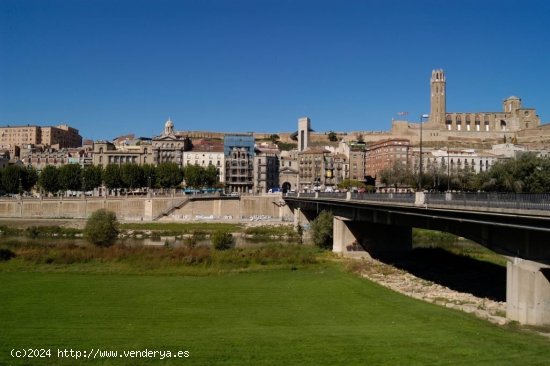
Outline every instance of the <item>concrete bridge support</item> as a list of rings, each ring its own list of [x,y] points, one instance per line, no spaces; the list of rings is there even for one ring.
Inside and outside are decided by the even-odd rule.
[[[357,242],[357,238],[355,236],[351,231],[348,226],[350,220],[342,217],[334,216],[333,221],[333,252],[343,254],[349,251],[349,248],[353,246]]]
[[[294,214],[293,223],[295,228],[296,228],[300,225],[301,226],[308,225],[310,222],[310,220],[303,210],[299,208],[295,208],[297,209],[294,209]]]
[[[522,324],[539,325],[550,325],[550,266],[543,264],[519,258],[508,258],[507,269],[507,289],[506,294],[507,316],[509,320],[517,321]]]
[[[342,253],[346,253],[350,251],[355,251],[358,245],[374,257],[385,257],[398,255],[401,253],[410,251],[412,248],[412,227],[407,227],[361,221],[354,221],[341,217],[335,216],[333,222],[333,252]]]

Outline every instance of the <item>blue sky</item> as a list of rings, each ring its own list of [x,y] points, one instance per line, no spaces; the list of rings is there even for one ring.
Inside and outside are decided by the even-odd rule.
[[[512,94],[521,97],[525,106],[536,108],[543,122],[550,122],[550,27],[548,23],[550,1],[463,0],[450,1],[366,0],[362,1],[238,0],[157,1],[123,0],[0,0],[0,125],[38,124],[45,125],[68,124],[79,129],[85,138],[106,139],[129,133],[145,136],[159,135],[168,116],[174,121],[176,130],[247,131],[268,132],[295,131],[298,117],[309,116],[316,131],[387,130],[399,111],[407,111],[412,122],[421,114],[429,112],[429,78],[433,68],[444,68],[447,78],[447,111],[500,111],[502,100]]]

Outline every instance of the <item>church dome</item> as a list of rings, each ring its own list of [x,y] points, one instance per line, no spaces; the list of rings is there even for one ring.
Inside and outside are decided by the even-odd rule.
[[[170,118],[166,121],[165,126],[165,128],[173,128],[174,126],[174,125]]]

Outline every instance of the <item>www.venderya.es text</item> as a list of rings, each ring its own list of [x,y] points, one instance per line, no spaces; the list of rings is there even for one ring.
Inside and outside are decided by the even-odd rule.
[[[72,359],[88,359],[111,358],[149,358],[153,359],[182,358],[189,358],[191,353],[187,350],[178,350],[174,351],[166,350],[152,350],[148,349],[134,350],[111,350],[91,348],[87,350],[67,348],[62,349],[40,348],[22,348],[18,349],[12,349],[10,353],[13,358],[22,358],[31,359],[50,358],[54,357]]]

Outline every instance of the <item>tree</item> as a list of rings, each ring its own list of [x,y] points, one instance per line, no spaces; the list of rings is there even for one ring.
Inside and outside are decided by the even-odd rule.
[[[51,193],[55,193],[60,190],[60,186],[58,178],[59,174],[59,169],[54,166],[49,165],[43,168],[38,178],[38,185],[45,191]]]
[[[197,165],[189,165],[184,168],[184,175],[187,188],[188,187],[199,189],[203,187],[204,183],[204,169]]]
[[[83,187],[85,191],[89,191],[101,186],[102,182],[102,176],[103,170],[101,166],[86,166],[82,172]]]
[[[22,173],[23,173],[22,180],[22,186],[25,191],[31,191],[32,189],[36,184],[38,180],[38,173],[36,169],[32,166],[28,166]]]
[[[209,165],[208,167],[204,169],[204,180],[203,184],[207,187],[210,188],[216,186],[219,180],[218,177],[218,172],[217,168],[213,165]]]
[[[143,170],[144,178],[148,188],[152,188],[156,186],[156,169],[154,165],[149,164],[145,164],[142,166]]]
[[[129,187],[132,191],[133,189],[145,186],[144,172],[141,166],[134,164],[123,164],[121,167],[121,177],[125,187]]]
[[[271,142],[275,143],[280,140],[280,136],[277,134],[271,134],[269,138],[271,141]]]
[[[310,228],[312,235],[313,243],[317,246],[323,248],[328,249],[332,248],[333,242],[333,214],[328,211],[322,211],[311,223]]]
[[[182,171],[176,163],[169,162],[165,162],[158,165],[156,170],[157,176],[157,181],[161,188],[174,188],[181,184],[183,180],[184,175]]]
[[[112,189],[121,188],[123,185],[121,175],[121,170],[119,165],[113,164],[108,164],[103,171],[102,178],[105,185],[108,189]]]
[[[384,170],[380,172],[380,180],[385,186],[397,188],[399,186],[404,186],[408,187],[414,185],[415,185],[416,179],[407,168],[405,165],[398,161],[396,161],[391,167]]]
[[[80,191],[82,188],[81,172],[82,170],[79,164],[68,164],[60,167],[59,170],[58,180],[59,180],[60,189],[64,191],[70,190],[75,191]]]
[[[329,141],[334,142],[338,141],[338,139],[337,135],[334,131],[331,131],[328,133],[328,137]]]
[[[90,242],[96,245],[105,247],[110,246],[114,243],[118,236],[119,231],[118,228],[118,222],[115,213],[104,209],[100,209],[92,213],[92,214],[88,219],[84,231],[84,237]]]
[[[356,180],[352,180],[348,179],[341,182],[337,185],[339,189],[344,189],[348,190],[352,188],[362,188],[366,189],[366,184],[363,182]]]
[[[211,238],[211,242],[215,250],[225,250],[230,248],[233,244],[233,237],[231,233],[222,231],[217,231],[212,234]]]
[[[23,173],[23,169],[16,165],[10,165],[4,169],[1,176],[1,180],[2,188],[8,193],[13,193],[11,194],[19,193],[22,188]]]

